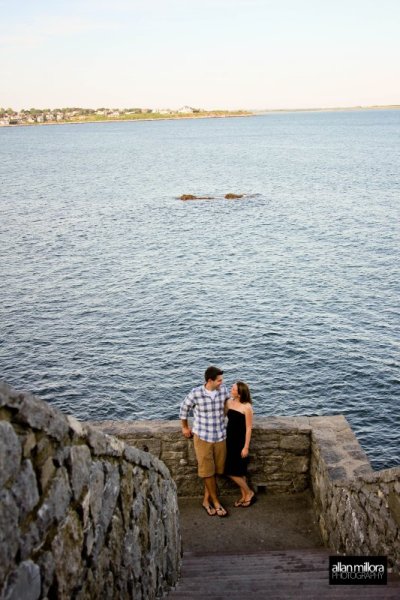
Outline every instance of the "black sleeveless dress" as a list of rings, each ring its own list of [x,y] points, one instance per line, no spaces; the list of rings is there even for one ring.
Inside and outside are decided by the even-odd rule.
[[[238,411],[237,410],[229,409],[227,413],[228,418],[226,443],[227,449],[227,455],[224,472],[226,475],[243,476],[247,476],[247,468],[248,458],[241,458],[241,452],[245,444],[246,426],[245,415]]]

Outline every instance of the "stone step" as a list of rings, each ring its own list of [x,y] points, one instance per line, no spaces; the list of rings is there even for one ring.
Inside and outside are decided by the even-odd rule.
[[[272,584],[270,578],[258,584],[235,586],[235,590],[224,587],[215,586],[211,581],[207,586],[198,581],[196,586],[187,586],[178,584],[177,588],[169,593],[168,600],[175,600],[183,598],[187,600],[199,598],[213,600],[232,600],[248,598],[252,600],[271,600],[283,598],[286,600],[290,598],[305,599],[315,598],[319,600],[323,598],[335,600],[345,600],[353,598],[359,600],[398,600],[400,596],[398,587],[384,586],[329,586],[329,582],[317,582],[307,585],[296,583],[289,586],[285,580],[277,580]]]
[[[312,550],[274,551],[242,555],[232,554],[201,554],[189,553],[184,555],[181,579],[176,588],[168,596],[169,600],[196,600],[200,598],[210,600],[237,600],[247,598],[254,600],[285,600],[306,598],[308,600],[345,600],[349,599],[365,600],[400,600],[400,578],[390,574],[387,586],[358,585],[348,586],[329,586],[328,569],[330,552],[326,548]]]
[[[251,600],[353,600],[399,600],[399,590],[380,589],[375,591],[371,590],[366,591],[364,586],[358,586],[362,589],[353,588],[342,591],[333,592],[329,589],[325,589],[321,587],[307,590],[302,588],[295,590],[289,590],[283,586],[278,590],[269,588],[267,585],[262,592],[250,592],[251,596]],[[172,592],[167,599],[178,600],[245,600],[248,590],[244,590],[237,593],[217,593],[201,590],[203,591],[192,591]]]

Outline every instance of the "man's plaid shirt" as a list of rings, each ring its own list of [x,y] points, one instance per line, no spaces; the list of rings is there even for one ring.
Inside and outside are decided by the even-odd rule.
[[[214,399],[206,391],[204,385],[193,388],[183,401],[180,410],[180,419],[186,420],[191,409],[193,411],[194,420],[192,429],[193,433],[203,440],[210,442],[217,442],[226,439],[226,431],[224,409],[225,402],[230,397],[226,387],[223,383],[218,390]]]

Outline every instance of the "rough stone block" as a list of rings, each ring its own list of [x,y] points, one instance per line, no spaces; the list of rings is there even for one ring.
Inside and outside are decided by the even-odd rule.
[[[36,522],[32,521],[29,525],[27,529],[21,534],[20,543],[20,556],[21,560],[25,560],[31,557],[33,552],[39,552],[45,541],[45,539],[42,539]]]
[[[139,580],[141,572],[142,547],[140,541],[140,531],[138,526],[134,525],[132,529],[128,530],[125,534],[123,545],[124,550],[123,555],[123,559],[125,567],[128,571],[137,580]]]
[[[151,454],[145,452],[141,452],[139,456],[139,462],[138,460],[139,465],[147,469],[151,469],[154,464],[152,455],[149,455]]]
[[[128,445],[125,445],[124,454],[124,458],[125,456],[126,460],[133,464],[137,464],[140,463],[140,459],[141,453],[138,449]]]
[[[132,465],[124,461],[120,467],[121,475],[120,489],[121,488],[120,494],[123,518],[125,527],[129,527],[130,519],[131,508],[133,500],[134,489],[133,478],[133,469]]]
[[[50,481],[54,475],[56,471],[56,466],[55,468],[53,457],[49,456],[41,467],[40,470],[40,482],[41,492],[43,493],[45,492]]]
[[[393,518],[397,525],[397,527],[400,527],[400,495],[393,490],[389,492],[388,499],[388,504]]]
[[[3,581],[15,558],[19,545],[19,539],[18,522],[19,512],[15,501],[7,489],[0,490],[0,582]]]
[[[39,600],[41,593],[41,578],[39,566],[30,559],[19,564],[17,568],[9,577],[7,581],[5,594],[4,595],[4,600]]]
[[[371,524],[368,527],[368,544],[369,552],[372,554],[379,554],[380,538],[380,537],[375,527]]]
[[[345,480],[347,475],[346,471],[343,467],[339,466],[334,467],[334,466],[327,468],[327,472],[331,481],[338,481]]]
[[[306,490],[309,486],[309,480],[308,475],[304,474],[306,475],[298,475],[293,481],[293,491],[297,493],[297,492],[301,492]]]
[[[373,523],[376,529],[379,534],[380,535],[384,537],[387,525],[387,521],[381,517],[380,513],[376,511],[373,512],[368,515],[373,522]]]
[[[13,409],[17,409],[21,406],[23,399],[23,395],[12,388],[4,381],[0,381],[0,408],[5,406]]]
[[[104,465],[105,474],[106,474],[101,507],[101,512],[95,532],[94,553],[97,557],[104,543],[106,532],[111,521],[112,517],[120,491],[120,478],[118,466],[106,462]]]
[[[36,444],[36,438],[35,434],[31,431],[28,431],[27,434],[24,439],[23,444],[23,454],[24,458],[29,458],[33,449],[35,448]]]
[[[107,540],[107,544],[110,551],[113,572],[118,572],[121,570],[122,566],[123,548],[122,541],[124,537],[124,530],[123,521],[121,513],[117,507],[112,516],[111,523],[110,532]]]
[[[82,512],[83,526],[84,532],[89,528],[90,522],[90,490],[88,490],[86,494],[84,496],[81,502]]]
[[[169,451],[163,451],[161,455],[161,460],[168,464],[170,462],[175,463],[173,462],[178,462],[183,458],[184,458],[186,454],[185,452]]]
[[[279,446],[281,449],[289,451],[295,454],[309,454],[311,449],[311,441],[309,436],[305,435],[288,435],[282,437],[280,441]]]
[[[196,466],[197,468],[197,461],[194,449],[194,445],[192,440],[191,440],[187,442],[187,456],[188,464],[192,466]]]
[[[138,438],[129,442],[134,447],[142,451],[150,453],[156,457],[160,457],[161,451],[161,439],[152,439],[147,437],[145,438]]]
[[[103,465],[100,461],[96,461],[91,466],[89,479],[90,499],[90,509],[94,525],[96,526],[100,516],[104,486],[104,482],[105,478]]]
[[[287,481],[282,481],[276,480],[278,481],[269,481],[267,484],[266,489],[268,493],[275,494],[282,494],[291,493],[294,491],[291,483]]]
[[[393,467],[388,469],[384,469],[376,474],[375,475],[380,479],[378,480],[388,484],[397,482],[400,483],[400,466],[398,467]]]
[[[53,581],[55,569],[55,564],[53,554],[49,551],[40,553],[38,557],[37,562],[40,568],[42,583],[42,597],[46,598]]]
[[[270,454],[269,453],[271,449],[279,448],[279,443],[280,443],[279,439],[272,440],[267,438],[263,440],[257,438],[252,440],[251,447],[251,451],[256,455]]]
[[[170,471],[168,467],[163,461],[156,458],[154,458],[153,461],[153,465],[159,474],[168,479],[171,477]],[[175,461],[172,465],[176,464],[176,462]]]
[[[306,456],[289,456],[284,459],[282,467],[283,471],[286,471],[294,473],[304,473],[308,472],[309,466],[309,458]]]
[[[79,499],[83,489],[87,487],[89,483],[90,471],[91,462],[92,458],[88,447],[84,445],[70,447],[69,458],[69,464],[71,472],[71,484],[75,499]]]
[[[25,394],[24,399],[18,413],[17,420],[21,423],[26,424],[35,429],[44,431],[52,437],[61,441],[68,432],[68,423],[66,417],[61,413],[53,408],[49,405],[30,394]]]
[[[107,439],[106,435],[102,432],[98,431],[92,427],[87,427],[87,437],[89,446],[92,448],[93,452],[96,456],[106,455],[108,446]]]
[[[67,415],[67,421],[69,426],[72,431],[73,435],[78,438],[83,438],[86,434],[87,427],[83,427],[85,426],[77,419],[71,415]]]
[[[359,466],[352,469],[352,472],[350,476],[360,477],[361,476],[370,474],[372,470],[370,464],[363,464]]]
[[[58,594],[60,598],[69,598],[73,596],[73,589],[79,589],[82,581],[83,569],[82,559],[83,541],[83,536],[82,527],[78,517],[74,511],[70,511],[66,519],[60,526],[57,534],[52,543],[52,552],[54,557],[55,571],[58,587]]]
[[[120,440],[113,436],[109,436],[108,439],[109,449],[110,455],[115,456],[121,457],[123,454],[125,445],[123,441]]]
[[[22,466],[18,476],[12,488],[12,493],[19,508],[20,515],[20,520],[24,519],[29,513],[39,502],[39,495],[36,477],[30,460],[26,459],[22,464]]]
[[[187,443],[186,439],[182,439],[182,437],[180,434],[179,440],[170,439],[165,436],[162,437],[162,446],[161,444],[162,451],[169,451],[186,453]]]
[[[72,495],[66,468],[62,467],[57,472],[48,490],[44,501],[37,513],[37,521],[40,533],[44,536],[49,527],[54,523],[58,523],[66,516]]]
[[[4,421],[0,421],[0,488],[4,486],[8,481],[13,479],[19,472],[22,454],[22,450],[20,442],[11,424]]]

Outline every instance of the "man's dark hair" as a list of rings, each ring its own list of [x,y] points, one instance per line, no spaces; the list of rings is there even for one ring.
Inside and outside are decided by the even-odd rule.
[[[222,370],[216,367],[212,366],[211,366],[206,369],[205,374],[205,379],[206,383],[210,378],[213,382],[214,381],[216,380],[218,376],[223,374]]]

